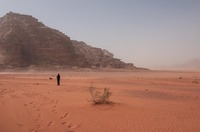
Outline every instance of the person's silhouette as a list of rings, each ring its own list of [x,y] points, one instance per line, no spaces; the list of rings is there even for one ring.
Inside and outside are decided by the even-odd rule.
[[[61,79],[60,74],[58,74],[57,77],[57,84],[59,87],[60,83],[60,77]]]

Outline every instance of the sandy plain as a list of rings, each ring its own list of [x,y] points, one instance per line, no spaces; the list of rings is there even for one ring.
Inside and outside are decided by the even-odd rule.
[[[200,132],[200,72],[172,71],[134,71],[112,72],[73,72],[67,71],[65,72],[60,72],[61,76],[61,86],[56,86],[56,76],[57,72],[43,73],[0,73],[0,132],[150,132]],[[106,87],[110,88],[112,95],[109,99],[115,103],[110,105],[93,105],[90,101],[91,97],[88,90],[91,83],[99,90],[102,91]],[[52,81],[49,77],[53,77]]]

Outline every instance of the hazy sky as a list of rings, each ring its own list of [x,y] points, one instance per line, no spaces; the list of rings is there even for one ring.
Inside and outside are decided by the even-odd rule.
[[[11,11],[18,13],[31,15],[37,18],[47,26],[60,30],[74,40],[83,41],[92,46],[108,50],[114,54],[116,58],[119,58],[126,62],[131,62],[138,66],[153,68],[158,66],[178,64],[196,58],[200,58],[200,0],[30,0],[0,0],[0,17]]]

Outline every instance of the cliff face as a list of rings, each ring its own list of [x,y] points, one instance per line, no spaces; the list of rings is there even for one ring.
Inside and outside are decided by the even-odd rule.
[[[103,50],[99,48],[92,47],[88,45],[83,42],[74,41],[70,40],[70,38],[64,34],[54,29],[50,28],[46,26],[35,18],[31,16],[27,15],[23,15],[11,12],[0,18],[0,68],[21,68],[34,66],[35,67],[42,67],[46,68],[59,67],[74,67],[72,66],[81,67],[89,67],[87,68],[96,67],[100,67],[123,68],[134,68],[134,64],[127,64],[123,62],[119,59],[113,58],[113,54],[107,51],[108,50]]]
[[[135,68],[135,66],[131,63],[126,63],[122,61],[119,59],[113,57],[114,55],[108,51],[104,49],[96,48],[86,44],[87,43],[82,42],[82,41],[80,42],[73,40],[73,45],[77,54],[83,54],[87,60],[92,66],[93,68],[97,67],[101,67],[103,68],[107,67],[116,68]]]
[[[78,56],[75,54],[73,45],[69,37],[56,30],[47,27],[36,19],[31,16],[18,14],[10,12],[0,19],[0,65],[8,66],[13,67],[25,67],[33,65],[38,66],[75,66],[73,65],[80,66],[84,66],[86,61],[84,57],[80,55]]]

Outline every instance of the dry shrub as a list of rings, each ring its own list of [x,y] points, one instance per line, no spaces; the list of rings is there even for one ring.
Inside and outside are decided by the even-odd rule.
[[[104,90],[102,94],[99,90],[98,92],[95,87],[93,87],[92,83],[90,87],[89,86],[89,91],[92,98],[91,101],[95,104],[110,104],[111,103],[109,99],[109,98],[112,94],[109,90],[111,89],[107,88],[104,88]]]

